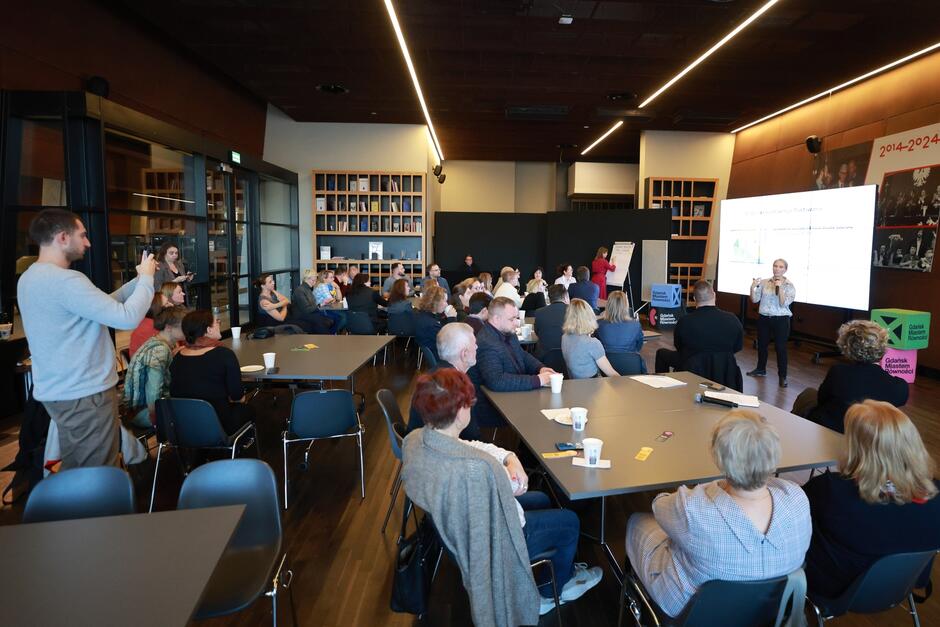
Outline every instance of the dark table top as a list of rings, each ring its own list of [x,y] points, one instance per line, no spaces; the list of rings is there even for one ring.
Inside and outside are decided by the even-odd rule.
[[[721,477],[708,451],[710,428],[729,410],[721,406],[695,403],[694,395],[704,390],[698,384],[706,380],[692,373],[680,372],[668,376],[685,381],[687,385],[666,389],[656,389],[627,377],[600,378],[564,381],[561,394],[553,395],[548,387],[528,392],[485,392],[572,500],[674,487],[681,484],[706,482]],[[842,435],[761,401],[758,411],[780,434],[782,452],[779,468],[780,472],[826,466],[835,463],[841,447]],[[590,469],[573,466],[570,458],[542,459],[540,453],[555,451],[555,443],[579,440],[586,437],[596,437],[604,441],[601,458],[612,460],[611,469]],[[586,428],[582,433],[547,419],[540,409],[583,406],[589,410]],[[643,446],[654,450],[644,462],[634,459]],[[675,434],[663,443],[654,441],[665,430]]]
[[[270,374],[263,370],[253,373],[243,373],[243,376],[264,379],[299,380],[346,380],[395,337],[393,336],[359,335],[298,335],[277,335],[264,339],[226,339],[221,343],[235,352],[241,366],[252,365],[264,365],[263,353],[275,351],[277,372]],[[307,351],[291,350],[303,347],[307,344],[315,344],[318,348]]]
[[[36,625],[169,627],[186,625],[197,607],[204,590],[245,509],[243,505],[53,522],[15,525],[0,527],[0,550],[6,575],[0,589],[0,601],[6,625]]]

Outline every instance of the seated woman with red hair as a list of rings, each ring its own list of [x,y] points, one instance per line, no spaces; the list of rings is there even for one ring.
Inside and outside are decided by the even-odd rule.
[[[470,421],[471,408],[476,401],[474,388],[466,374],[447,367],[418,377],[412,403],[423,419],[425,427],[412,431],[404,440],[402,477],[407,495],[431,517],[443,541],[461,570],[476,624],[536,624],[538,617],[555,607],[552,589],[547,577],[536,586],[529,563],[531,557],[553,550],[552,562],[561,602],[575,600],[600,581],[602,570],[573,562],[579,534],[579,520],[571,510],[551,509],[547,495],[537,492],[527,492],[528,478],[514,454],[491,444],[457,438]]]

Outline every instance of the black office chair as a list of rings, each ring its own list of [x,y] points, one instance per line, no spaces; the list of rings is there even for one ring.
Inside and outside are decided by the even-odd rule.
[[[546,306],[545,294],[541,292],[534,292],[527,295],[519,308],[526,312],[534,311],[545,306]]]
[[[808,590],[808,597],[816,615],[818,627],[822,627],[826,621],[850,612],[857,613],[875,613],[884,611],[903,604],[904,600],[908,600],[909,608],[905,608],[911,616],[915,627],[920,627],[920,622],[912,592],[921,574],[928,569],[937,552],[933,551],[926,551],[889,555],[882,557],[856,579],[848,589],[836,599],[825,598]]]
[[[682,365],[682,369],[693,373],[720,384],[726,387],[739,392],[743,392],[743,376],[733,353],[727,352],[715,353],[711,351],[694,355],[685,360]]]
[[[221,450],[228,451],[233,460],[236,455],[241,441],[251,431],[257,455],[260,457],[260,443],[255,422],[247,422],[235,433],[229,436],[224,430],[212,405],[205,400],[177,398],[156,400],[158,452],[155,465],[149,511],[152,511],[158,474],[163,451],[171,447],[206,450],[212,451]]]
[[[629,352],[607,352],[606,355],[611,365],[619,374],[624,376],[642,374],[646,374],[647,370],[644,359],[639,353]]]
[[[419,358],[417,367],[420,371],[422,361],[426,363],[429,370],[437,368],[438,364],[437,359],[434,355],[433,351],[428,346],[420,346]]]
[[[350,335],[375,335],[376,331],[373,322],[367,313],[360,311],[347,311],[347,324],[346,329]]]
[[[334,390],[310,391],[299,394],[294,397],[286,431],[282,432],[284,483],[284,509],[288,507],[289,476],[288,469],[288,445],[295,442],[309,442],[304,454],[304,461],[300,468],[307,469],[310,449],[316,440],[350,437],[356,437],[358,444],[362,499],[365,499],[364,467],[362,443],[363,430],[352,393],[347,390],[337,389]]]
[[[564,374],[567,379],[568,373],[567,366],[560,348],[548,351],[540,360],[544,365],[560,373]]]
[[[74,468],[55,473],[39,482],[30,493],[23,515],[22,523],[32,523],[134,514],[136,510],[133,484],[126,471],[112,466]]]
[[[629,610],[638,627],[647,624],[642,621],[644,611],[656,626],[671,627],[780,627],[792,613],[802,613],[805,603],[806,581],[804,571],[800,568],[787,575],[762,580],[744,581],[731,581],[713,580],[702,584],[678,616],[671,618],[649,599],[638,577],[627,561],[625,565],[618,617],[618,627],[622,625],[625,603],[629,598]]]
[[[407,427],[393,393],[387,389],[380,389],[376,394],[376,399],[385,418],[389,437],[390,446],[393,454],[399,462],[392,488],[390,503],[380,533],[384,534],[402,484],[401,476],[402,466],[402,442],[407,433]],[[406,495],[404,514],[403,519],[407,518],[410,508],[410,501]],[[400,543],[402,536],[400,532],[398,543]]]
[[[185,479],[179,496],[178,510],[242,504],[246,506],[243,515],[204,592],[194,616],[196,620],[229,615],[247,607],[263,594],[272,598],[272,624],[277,625],[277,596],[280,588],[288,589],[293,623],[297,623],[290,585],[293,575],[292,571],[285,569],[287,554],[281,554],[282,531],[275,476],[270,467],[262,461],[253,459],[237,459],[211,462],[194,470]]]

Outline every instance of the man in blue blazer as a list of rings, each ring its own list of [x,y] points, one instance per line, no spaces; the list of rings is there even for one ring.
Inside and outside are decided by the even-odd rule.
[[[534,325],[536,334],[538,338],[537,355],[542,359],[549,351],[561,348],[562,326],[569,302],[568,291],[564,285],[556,284],[549,287],[548,292],[550,304],[534,311],[533,315],[535,320]]]
[[[578,282],[571,284],[568,288],[568,295],[570,299],[580,298],[588,303],[596,313],[598,310],[598,301],[600,289],[598,285],[590,281],[590,271],[586,266],[581,266],[574,272]]]
[[[518,309],[512,299],[501,297],[493,298],[488,308],[488,319],[477,336],[477,369],[483,385],[494,391],[523,391],[536,389],[550,385],[550,376],[555,371],[546,367],[536,358],[523,350],[514,330],[519,326]]]

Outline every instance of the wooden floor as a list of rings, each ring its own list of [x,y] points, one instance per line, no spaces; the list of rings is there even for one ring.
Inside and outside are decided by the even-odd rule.
[[[290,470],[292,491],[290,509],[284,516],[285,544],[295,576],[293,593],[300,625],[409,625],[417,623],[413,616],[391,613],[389,605],[392,563],[396,554],[396,520],[400,520],[400,503],[395,509],[389,531],[384,536],[379,534],[397,464],[390,452],[385,424],[373,397],[376,390],[384,386],[394,391],[405,409],[413,383],[414,358],[413,354],[391,359],[387,367],[365,368],[356,378],[356,387],[369,399],[364,413],[365,437],[366,500],[360,500],[358,464],[354,439],[317,443],[311,451],[310,468],[305,472],[298,468],[303,449],[299,446],[291,457]],[[791,346],[790,388],[779,389],[773,367],[766,379],[745,378],[745,392],[757,394],[763,401],[788,409],[803,387],[819,385],[829,364],[814,365],[810,358],[815,346]],[[601,584],[578,601],[562,608],[564,624],[597,627],[616,624],[619,590],[609,570]],[[455,567],[445,562],[433,588],[432,610],[422,623],[429,625],[471,625],[468,603]],[[260,416],[262,457],[270,463],[280,482],[282,465],[279,438],[291,401],[287,389],[264,392],[252,402]],[[940,405],[940,382],[922,377],[912,388],[907,411],[919,427],[932,454],[940,461],[940,432],[937,409]],[[648,505],[624,498],[609,500],[608,531],[615,553],[622,559],[625,522],[630,511]],[[834,622],[843,626],[900,626],[912,624],[907,614],[898,608],[878,615],[845,617]],[[266,598],[236,616],[207,623],[223,625],[264,625],[271,617]],[[15,456],[18,419],[0,422],[0,467]],[[181,480],[171,463],[169,473],[161,474],[158,509],[173,507]],[[940,625],[940,594],[919,607],[923,625]],[[584,530],[595,530],[599,519],[596,503],[586,503],[579,512]],[[596,546],[586,540],[581,543],[577,560],[606,565]],[[656,348],[672,346],[670,336],[648,342],[642,353],[651,369]],[[0,524],[18,524],[23,506],[0,507]],[[750,342],[738,359],[743,371],[754,367],[756,355]],[[512,433],[500,433],[496,442],[508,447],[514,445]],[[541,625],[556,624],[551,613],[542,619]],[[280,612],[282,624],[289,624],[288,612]],[[0,485],[6,485],[11,474],[0,475]],[[940,567],[934,566],[934,578],[940,582]],[[146,504],[146,495],[139,494],[139,503]]]

